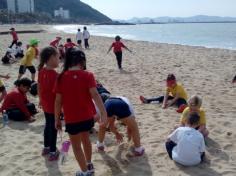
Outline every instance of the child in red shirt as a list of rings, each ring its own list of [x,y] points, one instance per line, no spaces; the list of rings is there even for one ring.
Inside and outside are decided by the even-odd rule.
[[[15,28],[12,28],[10,29],[13,40],[12,38],[12,43],[9,47],[9,48],[13,48],[11,47],[15,44],[16,45],[18,40],[18,36],[15,30]]]
[[[109,53],[113,47],[113,51],[116,56],[118,67],[121,71],[122,67],[122,48],[124,48],[130,52],[133,52],[125,46],[120,40],[121,40],[121,37],[120,36],[116,36],[115,38],[115,42],[112,43],[112,44],[108,50],[107,54],[108,53]]]
[[[73,48],[74,46],[78,46],[76,44],[72,42],[71,38],[67,38],[67,41],[64,45],[64,47],[66,52],[69,48]]]
[[[57,48],[58,48],[60,40],[63,38],[59,37],[56,37],[56,39],[51,42],[50,41],[50,46]]]
[[[64,116],[65,120],[66,132],[68,132],[75,156],[82,171],[82,172],[77,171],[76,175],[81,176],[88,176],[94,172],[93,165],[91,162],[92,152],[92,148],[91,143],[89,139],[89,132],[94,125],[94,118],[93,118],[96,113],[95,108],[93,103],[93,99],[101,113],[101,121],[104,125],[107,119],[106,112],[101,98],[97,91],[96,86],[95,78],[91,72],[85,71],[86,67],[86,58],[84,53],[77,48],[72,48],[67,50],[63,71],[60,75],[57,82],[55,90],[56,93],[55,108],[56,126],[58,130],[62,130],[62,125],[60,120],[60,116],[61,108],[63,108]],[[83,148],[80,146],[83,145]]]
[[[22,78],[16,82],[17,87],[7,94],[4,100],[1,109],[0,107],[0,112],[2,112],[6,111],[6,112],[8,115],[9,119],[16,121],[23,121],[27,120],[30,122],[32,122],[36,120],[32,117],[37,113],[37,111],[34,104],[29,102],[27,98],[26,94],[29,90],[31,85],[31,81],[27,78]]]
[[[57,150],[56,146],[57,138],[57,131],[55,127],[55,117],[54,112],[55,96],[56,96],[53,90],[54,87],[58,76],[58,74],[55,70],[55,68],[57,68],[59,64],[59,54],[55,47],[50,46],[43,49],[40,54],[40,63],[38,69],[39,72],[38,77],[38,88],[40,104],[44,112],[45,118],[44,139],[44,148],[41,155],[45,156],[49,154],[49,161],[53,161],[58,159],[59,153]]]

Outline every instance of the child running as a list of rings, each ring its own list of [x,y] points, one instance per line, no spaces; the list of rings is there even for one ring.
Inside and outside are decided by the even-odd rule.
[[[207,137],[209,133],[209,132],[206,127],[206,123],[205,112],[201,107],[202,103],[202,99],[199,96],[195,95],[191,97],[188,102],[188,107],[186,108],[185,109],[182,114],[180,123],[182,124],[179,126],[186,126],[187,118],[190,113],[195,112],[199,114],[200,118],[200,120],[197,127],[196,128],[198,131],[202,133],[204,137]]]
[[[6,112],[8,115],[9,119],[16,121],[26,121],[31,122],[35,121],[34,116],[37,112],[37,111],[34,104],[29,102],[27,98],[26,94],[29,90],[31,85],[31,81],[27,78],[23,78],[17,81],[17,87],[8,93],[4,99],[2,106],[0,109],[0,113],[1,112],[7,111]]]
[[[191,166],[199,164],[202,161],[205,154],[205,144],[203,135],[197,130],[195,128],[198,126],[200,118],[198,114],[194,112],[189,114],[186,120],[186,126],[177,128],[172,134],[170,134],[167,140],[166,145],[166,149],[169,155],[169,157],[178,163],[183,165],[186,166]]]
[[[0,104],[5,97],[6,97],[7,93],[6,89],[2,80],[0,79]],[[0,75],[0,78],[8,79],[11,77],[7,74],[8,75]]]
[[[117,129],[115,125],[115,123],[116,119],[121,121],[121,122],[127,126],[127,130],[128,140],[132,140],[134,144],[134,148],[133,153],[136,156],[142,156],[144,153],[144,149],[141,145],[140,140],[140,136],[138,126],[136,121],[135,118],[133,107],[129,100],[125,97],[110,97],[109,94],[104,94],[100,95],[102,96],[105,106],[107,112],[108,120],[106,126],[100,126],[99,130],[98,137],[97,147],[98,151],[104,151],[104,140],[106,131],[106,127],[109,127],[110,131],[114,134],[117,141],[119,143],[123,141],[123,136]]]
[[[125,46],[120,40],[121,40],[121,37],[120,36],[116,36],[115,39],[115,43],[114,41],[108,50],[107,55],[111,50],[113,47],[113,51],[116,56],[117,64],[119,69],[122,70],[122,48],[124,48],[130,52],[133,52]]]
[[[18,36],[15,30],[15,28],[10,28],[10,32],[11,30],[10,35],[11,33],[13,40],[12,38],[12,42],[10,46],[8,47],[11,48],[15,45],[16,45],[18,40]]]
[[[40,54],[40,63],[38,69],[39,72],[38,77],[38,81],[39,103],[42,108],[44,112],[45,118],[44,139],[44,148],[42,152],[42,156],[45,156],[49,154],[49,156],[48,160],[51,161],[57,160],[59,156],[59,152],[58,152],[56,147],[57,137],[57,131],[55,127],[55,117],[54,112],[55,98],[56,96],[53,90],[58,76],[57,72],[54,70],[58,67],[59,63],[59,54],[55,47],[50,46],[43,49]]]
[[[93,99],[98,108],[101,113],[101,125],[105,123],[107,119],[106,111],[101,98],[97,91],[95,78],[91,72],[86,71],[86,58],[84,53],[75,47],[69,49],[66,53],[66,57],[63,71],[60,75],[58,79],[55,91],[56,93],[55,108],[56,126],[58,130],[62,130],[62,125],[60,119],[61,109],[63,108],[64,115],[65,121],[66,132],[68,132],[71,143],[73,148],[74,154],[80,167],[82,171],[78,171],[75,176],[90,176],[94,171],[93,165],[91,161],[92,153],[92,148],[91,143],[89,137],[89,132],[94,125],[95,108],[93,103]]]
[[[165,109],[173,105],[177,105],[178,109],[177,108],[177,112],[182,113],[185,108],[186,108],[187,104],[187,94],[182,85],[177,83],[175,75],[171,74],[170,73],[167,77],[166,82],[167,87],[165,96],[161,96],[156,98],[152,98],[148,99],[142,96],[140,96],[140,99],[142,103],[150,103],[154,101],[159,101],[157,102],[161,103],[163,102],[162,108]],[[170,102],[167,101],[170,100]]]
[[[27,68],[31,73],[31,78],[33,83],[35,80],[35,75],[36,71],[35,66],[34,68],[32,61],[33,63],[33,58],[34,60],[37,56],[37,52],[38,52],[37,48],[39,41],[40,40],[35,39],[31,39],[30,41],[30,45],[26,52],[26,53],[22,60],[21,59],[21,64],[19,70],[18,81],[25,73]]]

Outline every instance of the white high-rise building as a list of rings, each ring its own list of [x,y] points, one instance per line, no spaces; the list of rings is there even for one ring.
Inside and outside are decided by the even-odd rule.
[[[59,17],[66,19],[69,19],[70,18],[69,11],[70,10],[64,10],[61,6],[61,8],[58,9],[60,10],[54,10],[54,16],[56,17],[60,16]]]
[[[8,10],[14,13],[25,13],[23,12],[33,13],[34,11],[34,0],[7,0],[7,4]]]

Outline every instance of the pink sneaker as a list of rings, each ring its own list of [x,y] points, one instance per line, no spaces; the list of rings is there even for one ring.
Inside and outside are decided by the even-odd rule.
[[[50,149],[48,147],[44,147],[46,148],[43,148],[41,155],[44,156],[48,155],[50,153]]]
[[[50,152],[49,155],[48,161],[57,161],[59,158],[59,151],[55,151],[57,152]]]

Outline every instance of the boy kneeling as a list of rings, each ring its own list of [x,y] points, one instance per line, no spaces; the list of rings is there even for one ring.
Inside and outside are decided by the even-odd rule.
[[[5,98],[1,108],[0,107],[0,112],[2,112],[6,111],[6,112],[8,115],[9,119],[16,121],[26,121],[32,122],[36,120],[32,117],[37,113],[37,111],[34,104],[29,102],[27,98],[26,94],[29,90],[31,86],[31,80],[30,80],[27,78],[23,78],[17,81],[17,87],[7,94]]]
[[[199,113],[194,112],[190,113],[186,120],[186,126],[177,128],[173,133],[169,135],[166,144],[166,149],[169,155],[169,157],[178,163],[187,166],[191,166],[199,164],[202,161],[205,154],[205,144],[203,135],[197,130],[195,128],[198,126],[200,118],[198,114]]]

